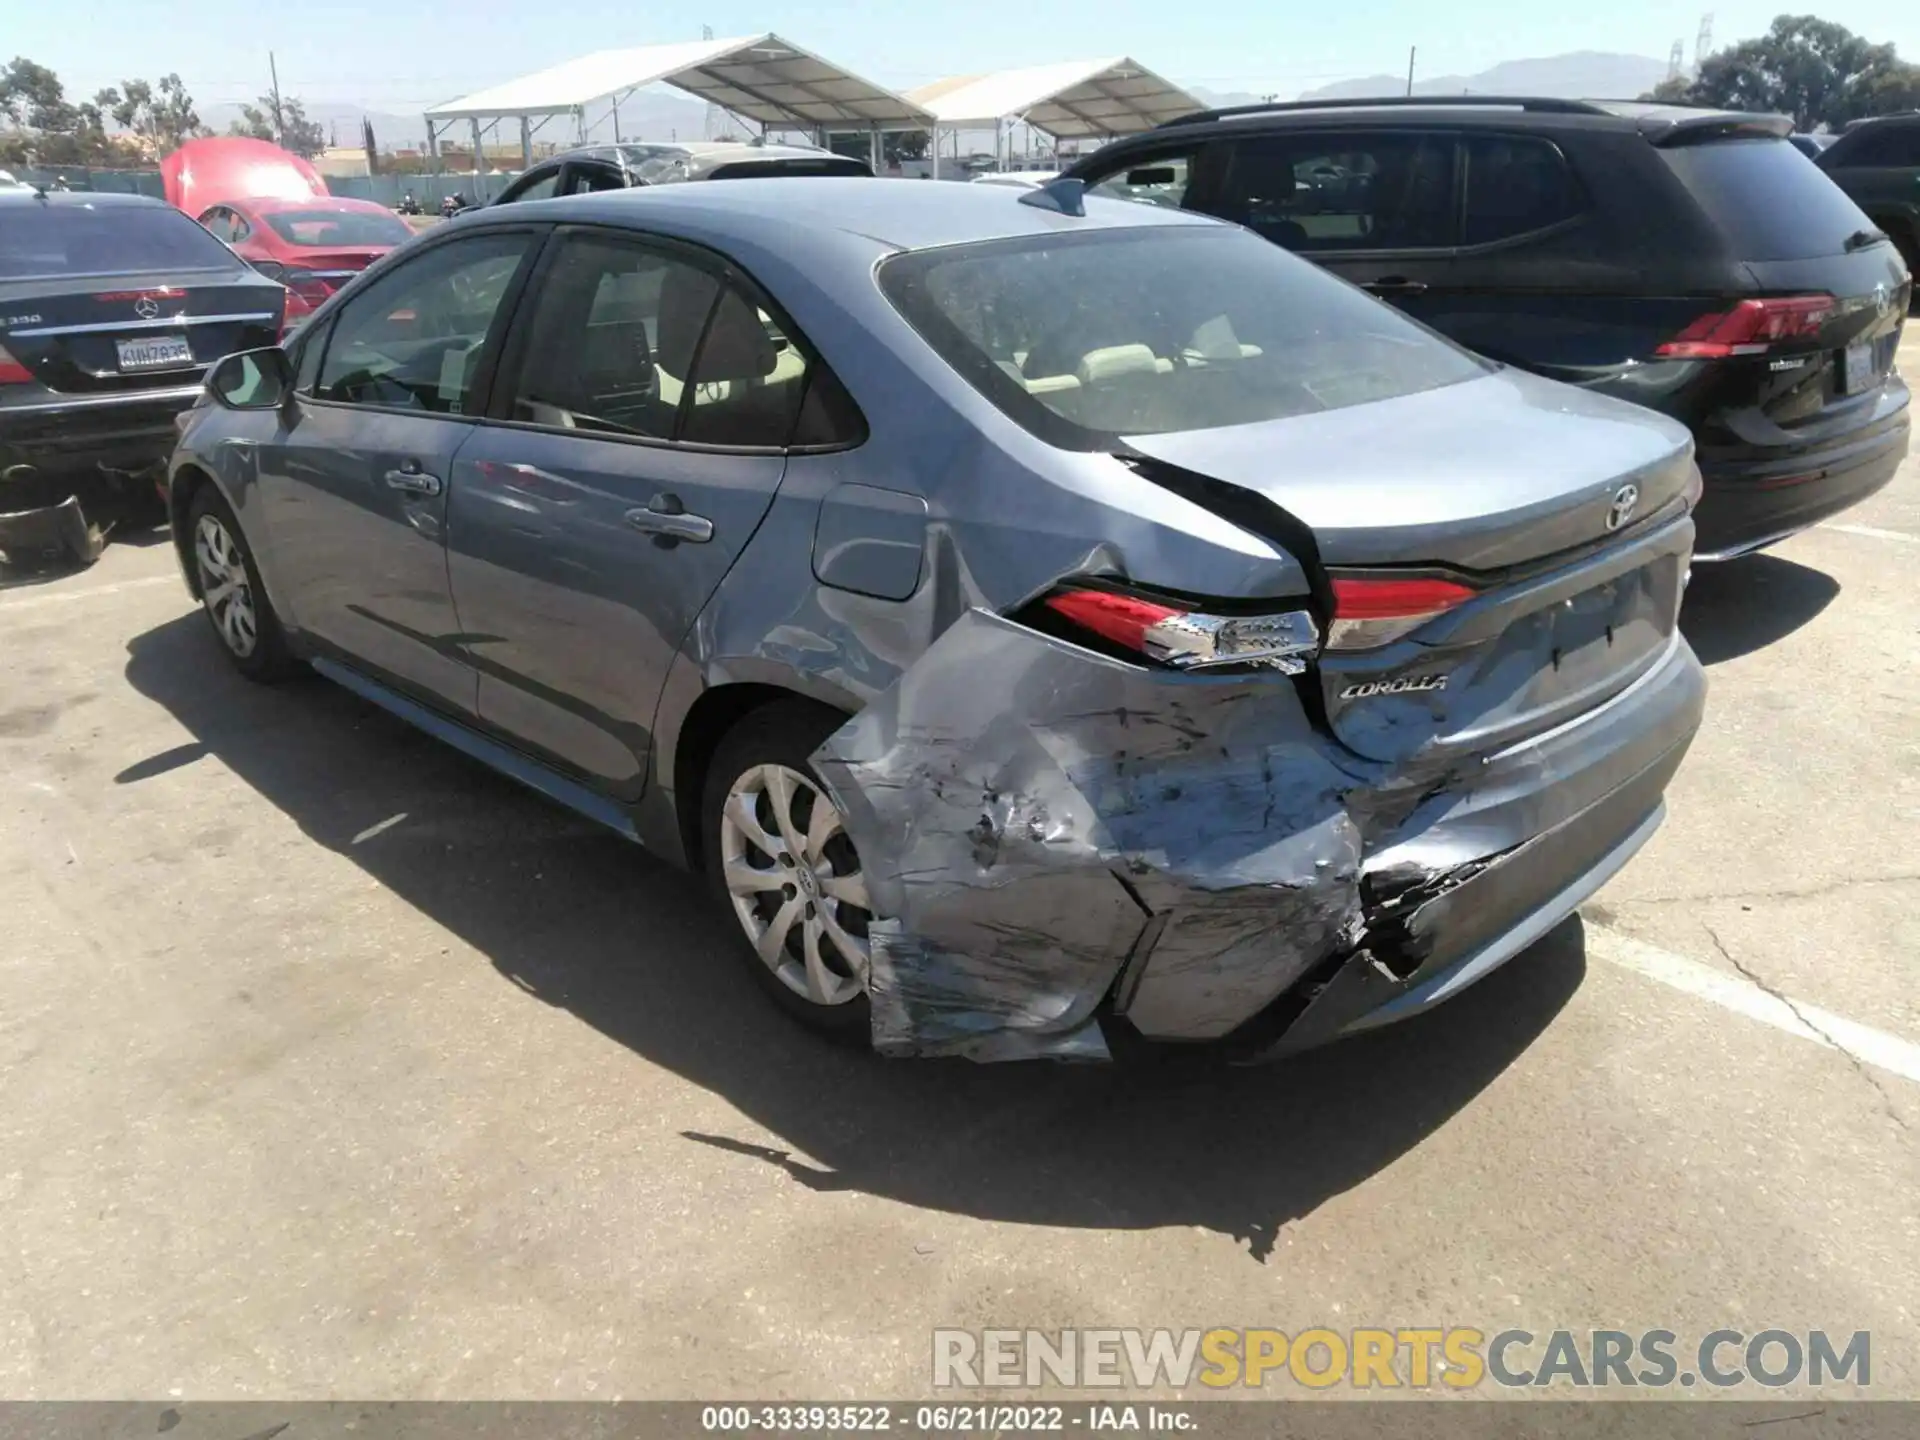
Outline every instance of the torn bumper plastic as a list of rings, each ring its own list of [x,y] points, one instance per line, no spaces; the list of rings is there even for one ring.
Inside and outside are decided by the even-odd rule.
[[[104,533],[88,519],[77,496],[70,496],[55,505],[0,514],[0,557],[13,566],[64,562],[86,565],[97,560],[104,546]]]
[[[1150,1040],[1239,1042],[1249,1054],[1283,1054],[1358,1027],[1373,1012],[1420,1008],[1477,956],[1483,974],[1503,940],[1556,922],[1630,855],[1658,819],[1659,795],[1699,721],[1705,681],[1684,641],[1637,683],[1580,724],[1471,763],[1471,776],[1364,762],[1315,731],[1292,684],[1272,676],[1176,676],[1121,664],[977,610],[952,626],[892,688],[826,741],[812,759],[846,815],[872,894],[870,997],[875,1048],[885,1054],[1107,1059],[1103,1016],[1120,1016]]]

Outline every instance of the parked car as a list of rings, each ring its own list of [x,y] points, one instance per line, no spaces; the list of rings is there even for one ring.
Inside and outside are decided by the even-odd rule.
[[[286,291],[253,271],[189,219],[156,198],[37,190],[0,190],[0,553],[12,564],[62,556],[85,563],[97,558],[106,530],[118,520],[159,520],[155,488],[175,439],[174,418],[200,398],[203,370],[225,353],[273,343],[282,323]]]
[[[1870,219],[1789,142],[1790,120],[1648,104],[1474,97],[1258,105],[1205,113],[1108,145],[1067,172],[1104,193],[1155,199],[1235,221],[1378,295],[1491,359],[1651,407],[1684,422],[1694,433],[1706,488],[1698,513],[1700,559],[1725,559],[1762,548],[1855,504],[1890,480],[1909,447],[1909,393],[1892,366],[1912,284],[1907,265]]]
[[[991,172],[975,175],[970,183],[1007,186],[1030,189],[1036,188],[1057,177],[1060,172],[1053,170]]]
[[[1898,247],[1910,272],[1920,273],[1920,112],[1857,120],[1827,146],[1818,157],[1819,166]]]
[[[804,1021],[895,1054],[1096,1057],[1149,1040],[1265,1057],[1424,1010],[1513,956],[1571,912],[1646,841],[1702,713],[1704,674],[1676,625],[1699,485],[1685,428],[1648,410],[1490,364],[1242,230],[1178,212],[1044,191],[827,180],[589,196],[482,211],[427,236],[330,300],[290,344],[222,361],[172,460],[174,535],[188,585],[241,674],[270,680],[301,662],[512,777],[705,875],[761,985]]]
[[[780,177],[872,176],[868,163],[811,147],[754,142],[716,141],[666,144],[636,143],[585,146],[565,152],[526,170],[491,203],[498,205],[557,196],[688,181]]]
[[[1835,136],[1825,133],[1794,133],[1788,137],[1791,143],[1805,155],[1816,160],[1825,149],[1832,144]]]
[[[370,201],[328,196],[303,199],[233,199],[209,207],[198,216],[199,222],[261,273],[284,284],[290,292],[288,314],[290,326],[301,321],[337,289],[390,250],[412,238],[414,232],[393,211]]]

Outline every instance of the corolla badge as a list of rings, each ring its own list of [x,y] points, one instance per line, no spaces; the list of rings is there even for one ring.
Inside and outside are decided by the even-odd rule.
[[[157,318],[160,312],[159,302],[151,296],[143,296],[135,301],[134,306],[135,313],[142,319],[151,320]]]
[[[1445,689],[1449,678],[1448,674],[1429,674],[1418,676],[1405,676],[1392,679],[1361,682],[1347,686],[1339,693],[1342,700],[1363,699],[1378,695],[1401,694],[1439,691]]]
[[[1618,529],[1631,518],[1639,502],[1640,493],[1636,485],[1630,483],[1620,487],[1613,495],[1606,517],[1606,529],[1610,532]]]

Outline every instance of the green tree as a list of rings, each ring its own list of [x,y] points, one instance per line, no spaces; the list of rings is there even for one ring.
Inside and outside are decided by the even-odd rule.
[[[17,57],[0,70],[0,112],[15,124],[39,131],[66,133],[75,129],[79,119],[77,109],[66,100],[63,86],[53,71],[24,57]]]
[[[295,154],[311,160],[327,146],[327,134],[319,123],[309,120],[299,99],[288,97],[278,100],[272,95],[261,96],[258,106],[241,106],[242,117],[231,124],[229,133],[270,141]]]
[[[1691,83],[1664,82],[1648,98],[1723,108],[1790,115],[1802,131],[1823,126],[1837,130],[1858,117],[1913,107],[1916,88],[1916,68],[1899,60],[1893,44],[1874,44],[1839,25],[1810,15],[1777,17],[1765,35],[1745,41],[1705,58]]]

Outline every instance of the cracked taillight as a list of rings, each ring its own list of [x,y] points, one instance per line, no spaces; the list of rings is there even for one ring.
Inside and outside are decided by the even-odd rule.
[[[1302,610],[1246,615],[1215,614],[1160,600],[1108,590],[1068,589],[1049,595],[1042,602],[1047,609],[1082,630],[1141,657],[1185,671],[1239,664],[1274,669],[1289,674],[1300,674],[1319,646],[1318,630],[1311,615]]]

